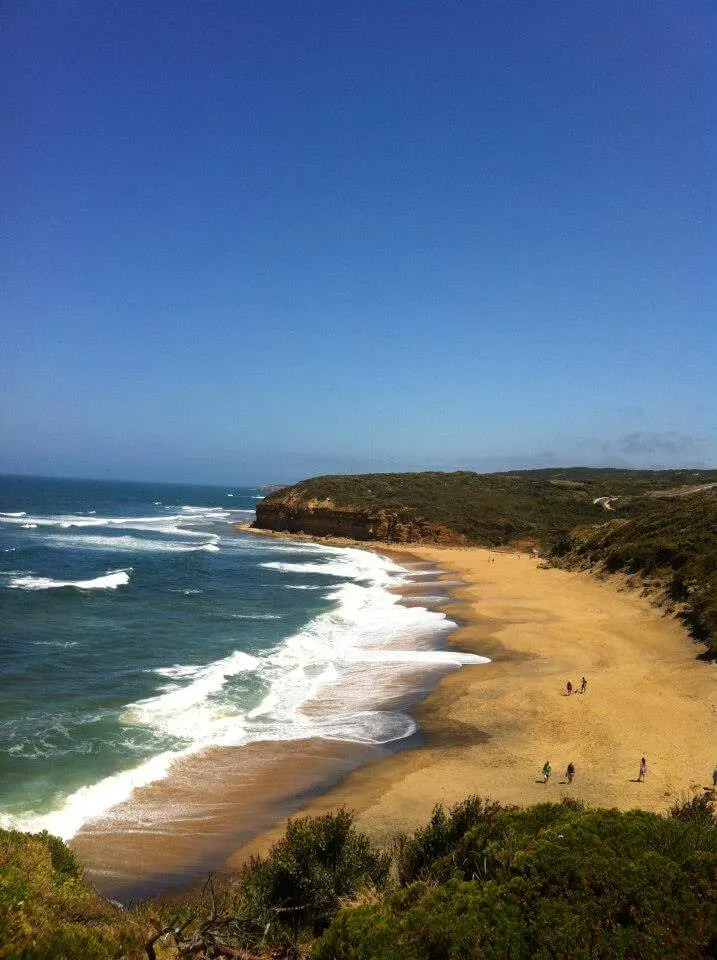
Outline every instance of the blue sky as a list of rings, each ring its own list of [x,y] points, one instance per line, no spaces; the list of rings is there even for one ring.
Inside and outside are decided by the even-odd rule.
[[[715,101],[717,13],[711,0],[588,2],[577,0],[452,2],[221,0],[122,0],[12,0],[3,5],[0,170],[3,349],[0,355],[0,472],[211,482],[285,481],[319,473],[396,469],[499,469],[560,464],[713,465],[717,462],[716,393],[717,242]]]

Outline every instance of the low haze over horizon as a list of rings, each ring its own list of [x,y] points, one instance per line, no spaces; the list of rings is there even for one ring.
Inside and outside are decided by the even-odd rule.
[[[289,482],[316,474],[413,469],[499,470],[551,466],[709,467],[717,464],[715,319],[717,315],[714,104],[717,9],[709,0],[593,2],[316,2],[89,2],[50,4],[28,0],[4,5],[0,37],[4,77],[0,97],[5,129],[0,148],[2,323],[0,473],[207,483]]]

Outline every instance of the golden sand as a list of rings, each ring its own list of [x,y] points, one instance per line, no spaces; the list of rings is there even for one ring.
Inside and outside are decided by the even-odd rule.
[[[492,657],[492,664],[465,668],[446,676],[416,711],[428,745],[396,754],[350,773],[338,786],[309,802],[302,812],[316,814],[344,805],[358,811],[360,825],[378,841],[425,823],[436,802],[451,804],[474,792],[507,803],[526,805],[569,795],[598,806],[665,811],[674,800],[700,792],[709,785],[717,754],[716,666],[695,659],[703,648],[690,640],[682,626],[634,592],[621,589],[619,581],[600,582],[590,575],[547,568],[530,555],[474,548],[410,547],[413,555],[446,569],[449,579],[461,578],[466,584],[452,591],[459,601],[445,610],[465,624],[450,639],[455,647]],[[238,850],[227,865],[238,866],[249,853],[264,849],[283,831],[283,823]],[[589,680],[586,694],[565,695],[568,679],[579,689],[582,674]],[[641,755],[649,766],[645,783],[636,782]],[[572,786],[565,782],[564,771],[571,760],[577,770]],[[554,774],[546,785],[539,774],[548,759]]]

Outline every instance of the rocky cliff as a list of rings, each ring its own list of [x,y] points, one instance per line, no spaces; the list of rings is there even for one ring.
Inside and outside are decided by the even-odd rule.
[[[464,536],[436,523],[432,523],[408,514],[404,511],[396,512],[339,506],[329,500],[315,501],[301,501],[290,496],[285,496],[257,503],[257,517],[254,526],[261,529],[307,534],[317,536],[338,536],[363,541],[376,540],[399,543],[424,543],[459,544],[467,542]]]

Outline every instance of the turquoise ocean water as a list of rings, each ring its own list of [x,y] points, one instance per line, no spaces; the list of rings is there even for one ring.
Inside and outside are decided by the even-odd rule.
[[[234,523],[251,520],[260,491],[256,489],[0,477],[0,826],[49,830],[69,839],[84,824],[131,796],[133,788],[165,777],[174,759],[210,746],[319,737],[383,744],[411,735],[415,722],[402,711],[375,709],[376,691],[403,670],[447,668],[482,659],[439,649],[452,624],[445,616],[420,605],[402,606],[389,588],[406,581],[406,571],[394,562],[368,551],[276,540],[233,531]],[[346,705],[304,714],[301,706],[334,688],[350,673],[352,694]]]

